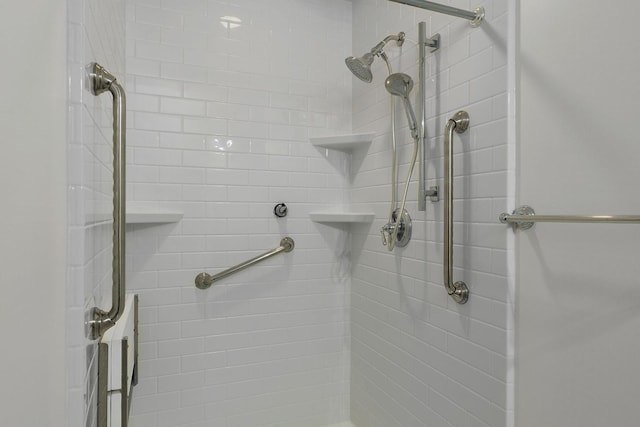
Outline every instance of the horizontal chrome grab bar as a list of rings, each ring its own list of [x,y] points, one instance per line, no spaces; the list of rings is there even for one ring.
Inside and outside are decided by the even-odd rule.
[[[529,206],[524,205],[514,210],[512,214],[503,213],[499,216],[502,223],[512,224],[515,229],[527,230],[533,226],[535,222],[582,223],[640,223],[640,215],[600,215],[596,216],[576,215],[536,215],[534,210]]]
[[[288,253],[294,249],[294,241],[291,237],[286,237],[281,240],[279,247],[232,267],[214,275],[211,275],[205,272],[198,274],[195,279],[195,284],[198,289],[207,289],[216,281],[236,273],[282,252]]]
[[[390,1],[404,4],[453,16],[469,20],[472,26],[476,27],[481,24],[485,16],[485,11],[483,7],[478,7],[472,11],[457,8],[425,0],[390,0]]]

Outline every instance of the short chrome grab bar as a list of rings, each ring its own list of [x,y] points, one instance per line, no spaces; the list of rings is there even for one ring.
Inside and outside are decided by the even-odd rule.
[[[280,246],[272,250],[223,271],[214,275],[211,275],[205,272],[199,273],[195,279],[195,284],[198,289],[207,289],[216,281],[236,273],[282,252],[286,253],[291,252],[294,248],[294,240],[289,237],[285,237],[280,241]]]
[[[572,223],[640,223],[640,215],[603,215],[595,216],[573,215],[536,215],[534,209],[526,205],[514,210],[512,214],[502,213],[499,218],[502,223],[512,224],[514,230],[519,229],[526,230],[532,227],[535,222],[549,222]]]
[[[453,132],[462,133],[466,131],[469,125],[469,116],[467,112],[463,111],[458,111],[448,122],[445,129],[445,153],[444,157],[445,177],[444,189],[445,193],[444,216],[445,225],[444,230],[444,243],[443,270],[444,282],[447,292],[457,303],[462,304],[467,302],[469,295],[469,291],[467,285],[462,281],[452,283],[453,269],[453,230],[454,226],[453,217],[453,151],[452,147],[453,143]]]
[[[100,338],[105,331],[114,325],[121,315],[125,305],[125,255],[126,185],[126,100],[125,91],[113,75],[97,63],[91,63],[89,73],[92,93],[97,96],[108,90],[112,93],[113,101],[113,223],[112,308],[107,312],[97,307],[91,308],[90,336],[93,340]]]

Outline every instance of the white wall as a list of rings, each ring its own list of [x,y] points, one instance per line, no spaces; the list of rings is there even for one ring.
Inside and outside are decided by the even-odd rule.
[[[640,60],[636,53],[640,48],[640,40],[635,34],[640,6],[634,1],[616,2],[615,8],[598,1],[559,1],[521,2],[519,30],[520,41],[519,140],[519,204],[530,204],[539,214],[640,214],[640,200],[636,197],[640,171],[636,166],[640,151],[633,118],[640,98]],[[638,263],[640,232],[639,225],[538,224],[531,230],[518,233],[518,267],[516,409],[518,427],[549,426],[625,426],[638,424],[637,403],[640,372],[635,368],[640,350],[638,331],[640,327],[640,268]]]
[[[369,85],[354,79],[354,131],[377,131],[377,137],[364,155],[353,183],[352,200],[357,208],[375,210],[377,217],[372,226],[355,229],[352,246],[354,257],[351,306],[352,328],[352,366],[351,387],[352,421],[360,427],[421,426],[505,426],[511,424],[510,331],[511,308],[509,258],[510,230],[497,222],[498,213],[509,205],[508,128],[507,90],[509,2],[501,0],[483,2],[488,16],[480,28],[471,28],[467,21],[385,1],[355,0],[354,5],[354,54],[361,55],[389,34],[405,31],[408,39],[402,50],[390,43],[385,51],[391,56],[394,70],[408,73],[417,81],[417,23],[427,21],[427,34],[442,34],[441,51],[428,56],[428,184],[443,187],[443,131],[447,120],[460,108],[470,112],[471,128],[465,135],[455,137],[455,280],[465,280],[472,292],[468,304],[459,306],[447,296],[442,277],[443,202],[428,203],[427,212],[417,212],[415,175],[407,207],[413,220],[413,238],[407,247],[390,253],[381,244],[379,229],[386,221],[390,196],[390,173],[389,97],[383,85],[387,69],[379,59],[373,64],[374,82]],[[400,154],[403,164],[399,174],[404,181],[411,145],[403,111],[398,107]],[[468,9],[469,1],[454,1],[451,5]]]
[[[343,229],[313,224],[307,213],[346,202],[348,156],[311,147],[308,136],[341,134],[351,131],[351,79],[342,61],[351,47],[351,3],[342,0],[198,1],[134,0],[127,4],[127,86],[129,93],[128,199],[140,206],[184,212],[181,222],[164,225],[133,225],[128,228],[128,288],[140,293],[140,382],[134,394],[132,423],[141,426],[321,426],[348,419],[348,329],[345,321],[348,307],[349,263],[341,256],[348,251],[348,235]],[[285,234],[295,239],[296,250],[229,277],[205,291],[194,288],[194,277],[203,270],[214,273],[276,247]],[[274,204],[285,201],[290,213],[284,220],[273,217]],[[241,20],[239,27],[225,27],[231,20],[231,16]]]
[[[4,88],[0,104],[0,136],[2,140],[2,154],[0,158],[0,174],[2,202],[0,252],[1,265],[0,282],[2,293],[0,300],[0,322],[3,340],[3,352],[0,365],[0,375],[3,385],[0,392],[0,424],[33,427],[45,425],[61,427],[65,425],[65,328],[65,276],[66,220],[66,113],[65,2],[44,0],[29,2],[3,2],[0,6],[0,55],[4,59],[1,74]]]

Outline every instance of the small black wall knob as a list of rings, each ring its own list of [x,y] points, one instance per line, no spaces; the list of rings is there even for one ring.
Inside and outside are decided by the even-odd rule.
[[[275,206],[273,211],[275,216],[281,218],[286,216],[288,211],[288,209],[285,203],[280,203],[276,205]]]

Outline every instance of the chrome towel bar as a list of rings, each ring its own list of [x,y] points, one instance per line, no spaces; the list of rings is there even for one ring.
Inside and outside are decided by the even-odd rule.
[[[125,301],[125,256],[126,184],[126,98],[124,89],[112,74],[97,63],[90,63],[89,78],[93,95],[97,96],[108,90],[112,93],[113,103],[113,241],[112,282],[112,307],[108,312],[96,307],[91,309],[89,325],[91,339],[99,339],[106,330],[113,326],[123,313]]]
[[[463,111],[458,111],[447,123],[445,130],[445,152],[444,159],[445,177],[444,190],[445,194],[444,215],[445,226],[444,227],[444,244],[443,267],[444,284],[448,293],[457,303],[462,304],[467,302],[469,295],[469,291],[467,286],[463,281],[453,282],[452,278],[453,274],[453,247],[454,243],[453,234],[454,223],[453,218],[453,151],[452,147],[454,130],[458,133],[462,133],[466,131],[469,125],[469,116],[467,112]]]
[[[514,210],[512,214],[502,213],[499,218],[501,223],[511,224],[515,230],[517,229],[526,230],[532,227],[535,222],[549,222],[572,223],[640,223],[640,215],[603,215],[595,216],[573,215],[536,215],[534,210],[529,206],[524,205]]]
[[[291,252],[294,248],[294,241],[291,237],[286,237],[281,240],[279,247],[239,264],[214,275],[211,275],[205,272],[198,274],[195,279],[195,284],[198,289],[207,289],[216,281],[231,275],[242,270],[267,259],[282,252],[286,253]]]
[[[390,1],[404,4],[445,14],[469,20],[472,26],[476,27],[480,25],[485,16],[485,11],[483,7],[478,7],[473,11],[469,11],[433,2],[425,0],[390,0]]]

